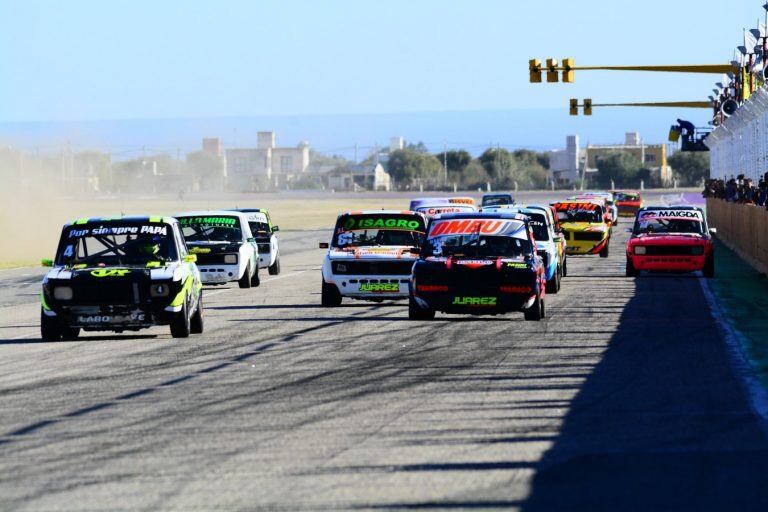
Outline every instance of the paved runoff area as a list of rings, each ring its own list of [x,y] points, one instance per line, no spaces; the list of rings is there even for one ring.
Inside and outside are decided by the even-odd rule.
[[[768,438],[731,345],[699,276],[624,276],[627,220],[614,230],[609,258],[571,257],[560,294],[547,296],[547,321],[526,323],[520,313],[497,317],[438,315],[435,321],[408,321],[406,302],[344,302],[341,308],[320,307],[320,265],[324,254],[316,244],[329,239],[329,230],[282,233],[282,275],[264,277],[259,288],[213,287],[205,289],[206,333],[183,340],[172,339],[164,326],[133,334],[87,333],[76,342],[43,343],[39,339],[40,269],[17,269],[0,272],[0,510],[25,510],[482,509],[561,510],[768,510]]]

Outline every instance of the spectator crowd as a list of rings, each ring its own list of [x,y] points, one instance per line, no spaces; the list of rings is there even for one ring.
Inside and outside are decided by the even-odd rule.
[[[730,202],[745,204],[751,204],[762,207],[768,208],[768,173],[767,171],[756,186],[751,178],[745,178],[743,174],[731,178],[726,181],[721,179],[711,179],[706,181],[702,195],[706,198],[718,198]]]

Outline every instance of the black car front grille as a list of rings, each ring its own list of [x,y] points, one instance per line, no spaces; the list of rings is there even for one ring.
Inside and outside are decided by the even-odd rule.
[[[573,232],[573,240],[578,241],[601,241],[603,238],[603,232],[594,232],[580,231],[578,232]]]
[[[197,265],[220,265],[224,263],[225,254],[221,253],[201,253],[197,255]]]
[[[94,281],[90,282],[81,282],[73,287],[73,298],[72,303],[78,305],[118,305],[133,304],[141,301],[141,288],[138,283],[129,281],[119,282],[115,280],[107,282]]]
[[[646,255],[657,255],[661,256],[674,255],[692,255],[692,250],[694,246],[677,246],[673,245],[669,246],[659,245],[647,245],[646,248]]]
[[[259,254],[263,255],[265,254],[269,254],[271,249],[271,246],[269,242],[263,243],[264,242],[259,242],[257,243],[258,247],[258,250]]]
[[[347,275],[410,275],[413,264],[413,261],[337,261],[332,263],[332,270],[334,274]]]

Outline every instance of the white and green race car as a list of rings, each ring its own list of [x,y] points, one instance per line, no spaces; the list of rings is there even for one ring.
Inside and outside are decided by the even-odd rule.
[[[192,333],[203,333],[202,283],[194,255],[188,254],[177,220],[169,217],[137,217],[115,218],[83,218],[64,225],[54,260],[43,260],[43,265],[53,267],[43,278],[41,300],[41,336],[46,342],[77,338],[81,331],[134,331],[156,325],[169,325],[173,337],[187,337]]]

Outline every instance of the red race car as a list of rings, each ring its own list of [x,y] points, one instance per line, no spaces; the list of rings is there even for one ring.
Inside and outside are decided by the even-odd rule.
[[[637,192],[622,192],[616,191],[614,193],[615,201],[618,211],[618,215],[621,217],[635,217],[637,213],[643,206],[643,200],[641,195]]]
[[[705,277],[714,277],[714,253],[711,235],[716,230],[708,229],[703,209],[691,206],[674,206],[670,207],[645,207],[638,211],[631,237],[627,245],[626,276],[637,277],[640,271],[663,272],[687,272],[702,271]]]

